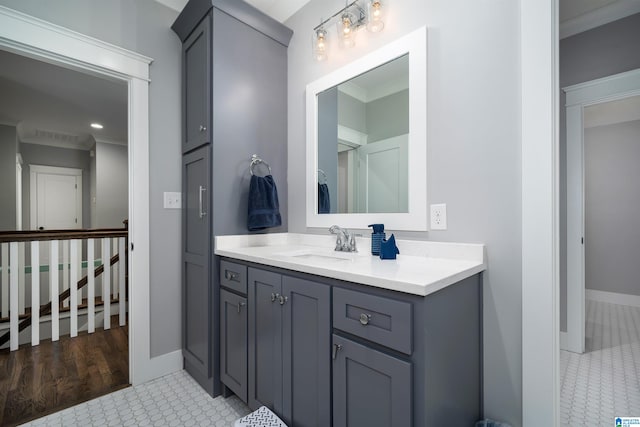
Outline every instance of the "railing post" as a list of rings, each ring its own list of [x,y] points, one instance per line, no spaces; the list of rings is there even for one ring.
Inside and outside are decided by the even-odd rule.
[[[2,243],[0,246],[1,253],[1,257],[0,266],[2,267],[2,271],[0,279],[1,281],[1,298],[0,317],[5,317],[9,316],[9,243]]]
[[[59,341],[59,240],[51,240],[50,243],[49,279],[50,283],[51,307],[51,337],[52,341]]]
[[[62,260],[63,270],[62,291],[69,289],[69,240],[62,240]],[[65,298],[63,301],[63,307],[69,307],[69,299]]]
[[[122,238],[118,238],[119,263],[119,270],[118,268],[119,275],[118,279],[119,291],[119,326],[125,326],[126,322],[126,311],[127,303],[126,299],[125,280],[125,270],[124,255],[126,251],[125,242],[125,238],[121,237]]]
[[[26,284],[25,269],[25,242],[18,242],[18,282],[19,314],[23,316],[26,312],[25,295]]]
[[[32,346],[37,346],[39,343],[39,333],[40,319],[39,315],[40,309],[40,259],[39,261],[40,250],[39,241],[31,241],[31,282],[32,286],[31,295],[31,312],[32,320],[31,324],[32,338]]]
[[[95,263],[95,239],[88,239],[87,244],[87,269],[88,289],[87,293],[88,305],[88,333],[92,333],[95,332],[95,273],[94,275]]]
[[[19,255],[18,257],[19,247],[18,242],[10,242],[10,310],[10,350],[13,351],[18,349],[19,345],[19,331],[18,327],[19,313],[18,307],[19,303],[19,295],[18,291],[19,285],[18,281],[19,279]]]
[[[111,300],[110,291],[111,274],[110,259],[110,238],[102,238],[102,260],[104,267],[102,282],[103,316],[104,328],[105,330],[110,329],[110,304]]]
[[[70,337],[76,337],[78,333],[78,284],[77,286],[78,278],[78,262],[79,256],[78,252],[79,240],[75,239],[70,240],[70,258],[71,262],[70,271]]]

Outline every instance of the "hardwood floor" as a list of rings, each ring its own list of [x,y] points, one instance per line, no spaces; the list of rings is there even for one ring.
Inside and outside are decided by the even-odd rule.
[[[128,373],[128,327],[113,327],[109,330],[98,329],[94,334],[80,333],[77,338],[61,337],[58,342],[45,341],[33,348],[30,344],[22,346],[16,351],[0,350],[0,426],[14,426],[120,389],[129,386]],[[112,325],[118,325],[117,316],[112,316]]]

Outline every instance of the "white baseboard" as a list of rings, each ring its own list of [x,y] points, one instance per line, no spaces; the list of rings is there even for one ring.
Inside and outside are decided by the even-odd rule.
[[[560,343],[560,349],[563,350],[568,350],[568,344],[567,346],[568,340],[568,333],[566,332],[560,331],[559,340],[560,340],[559,345]]]
[[[636,307],[640,307],[640,296],[627,294],[609,292],[605,291],[594,290],[586,289],[585,298],[590,300],[609,303]]]
[[[179,371],[183,369],[183,358],[181,349],[159,356],[150,358],[147,364],[135,368],[140,371],[140,373],[136,372],[136,376],[140,379],[134,385],[138,385],[175,372]]]

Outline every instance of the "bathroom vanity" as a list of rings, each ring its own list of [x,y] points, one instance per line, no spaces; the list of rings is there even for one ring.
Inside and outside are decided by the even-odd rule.
[[[221,382],[254,409],[265,404],[291,426],[395,426],[471,425],[481,417],[482,327],[481,273],[485,268],[484,245],[405,241],[397,241],[401,252],[396,260],[382,260],[369,254],[368,238],[358,238],[359,253],[335,253],[333,237],[285,233],[265,235],[216,237],[215,253],[220,256],[221,316]]]

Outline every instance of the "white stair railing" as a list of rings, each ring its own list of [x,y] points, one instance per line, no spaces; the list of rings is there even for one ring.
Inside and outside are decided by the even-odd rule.
[[[97,322],[101,321],[104,329],[111,328],[111,315],[117,312],[119,326],[126,325],[127,302],[126,273],[126,243],[127,229],[121,229],[50,232],[33,232],[0,233],[0,324],[0,348],[8,345],[12,352],[22,344],[30,342],[35,347],[43,338],[41,324],[51,322],[51,341],[58,341],[61,334],[69,334],[72,338],[78,335],[80,318],[88,333],[95,332]],[[96,283],[95,274],[101,272],[101,285]],[[97,308],[96,297],[102,300],[102,309]],[[86,253],[86,270],[83,264],[83,253]],[[118,299],[118,304],[112,307],[112,299]],[[83,295],[86,295],[86,308],[83,307]],[[96,245],[100,251],[100,258],[96,256]],[[41,301],[51,301],[42,306]],[[56,233],[63,237],[58,240]]]

